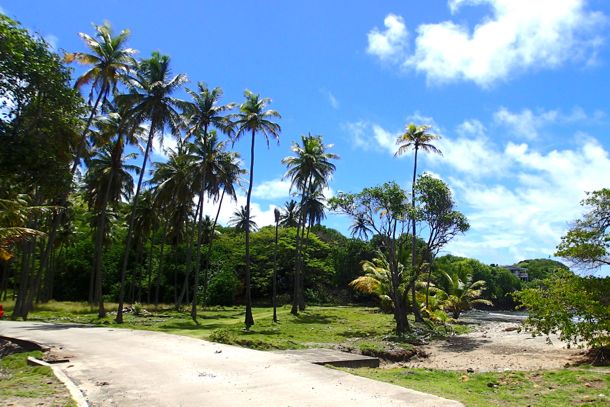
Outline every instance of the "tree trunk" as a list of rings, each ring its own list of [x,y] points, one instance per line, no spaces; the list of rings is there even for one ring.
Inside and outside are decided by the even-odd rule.
[[[207,263],[204,269],[204,285],[203,290],[204,306],[206,305],[207,297],[207,292],[209,281],[209,272],[210,262],[215,234],[215,230],[219,216],[226,190],[224,188],[219,201],[219,205],[212,227],[210,239],[208,246],[206,257],[207,257]]]
[[[418,146],[415,146],[414,162],[414,166],[412,182],[412,245],[411,254],[413,278],[411,283],[412,307],[416,322],[423,322],[423,318],[417,303],[416,296],[416,283],[419,272],[417,268],[416,253],[416,220],[415,211],[416,207],[415,198],[415,186],[417,170]]]
[[[136,190],[133,201],[125,245],[125,250],[122,263],[120,285],[119,303],[115,320],[118,324],[123,322],[123,310],[125,291],[125,284],[126,274],[129,258],[130,247],[132,239],[132,232],[135,220],[136,209],[142,184],[146,166],[154,135],[154,130],[156,125],[154,122],[150,124],[150,129],[140,174]]]
[[[274,261],[274,265],[272,287],[272,294],[273,316],[273,322],[278,322],[277,315],[277,275],[278,263],[277,259],[278,251],[278,228],[279,224],[276,221],[275,230],[275,242]]]
[[[186,263],[186,267],[184,279],[181,291],[177,301],[175,305],[177,311],[179,310],[186,295],[186,303],[189,303],[189,283],[190,275],[192,271],[193,267],[193,238],[195,231],[196,224],[199,214],[202,209],[202,201],[203,200],[199,199],[197,204],[196,211],[194,215],[194,221],[189,235],[189,239],[187,252]]]
[[[168,220],[165,220],[163,225],[162,234],[162,238],[159,259],[159,263],[155,280],[155,297],[154,304],[157,308],[159,304],[159,298],[160,282],[161,274],[163,270],[164,252],[165,245],[166,241],[166,232]]]
[[[249,182],[247,194],[246,211],[247,218],[245,234],[246,267],[245,270],[245,301],[246,305],[245,320],[245,324],[247,331],[254,323],[252,312],[251,283],[250,266],[251,268],[250,249],[250,203],[253,184],[253,176],[255,153],[255,131],[252,129],[251,144],[251,160],[250,167]]]

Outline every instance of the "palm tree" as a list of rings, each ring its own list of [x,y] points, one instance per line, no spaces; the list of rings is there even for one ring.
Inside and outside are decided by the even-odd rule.
[[[119,171],[119,181],[122,175],[124,159],[136,157],[132,154],[123,157],[126,143],[140,147],[144,128],[130,120],[125,107],[118,107],[110,106],[111,113],[96,119],[94,123],[97,130],[96,141],[102,148],[112,143],[112,139],[116,137],[110,155],[110,165],[106,167],[108,172],[104,192],[99,191],[101,195],[97,203],[99,214],[97,218],[92,276],[96,282],[96,292],[94,302],[99,304],[99,318],[105,317],[105,309],[101,303],[102,287],[102,269],[103,244],[107,218],[106,212],[109,201],[115,204],[120,200],[110,200],[117,195],[112,193],[112,188],[116,188],[116,175]]]
[[[182,102],[182,107],[187,129],[187,136],[195,136],[195,143],[199,157],[200,187],[198,207],[201,207],[197,221],[197,238],[195,252],[195,273],[194,292],[198,292],[199,284],[199,270],[201,255],[201,248],[203,236],[202,222],[204,201],[207,185],[208,165],[217,157],[213,154],[218,150],[208,148],[208,142],[213,142],[217,140],[210,140],[210,127],[212,126],[225,133],[230,134],[231,130],[231,121],[223,114],[234,108],[234,104],[221,105],[218,103],[223,93],[219,87],[210,90],[205,83],[199,81],[197,93],[187,88],[187,92],[192,98],[192,102]],[[192,319],[196,322],[197,318],[196,301],[198,296],[194,295],[191,312]]]
[[[284,158],[281,162],[287,166],[285,177],[291,179],[291,189],[296,188],[301,192],[300,219],[297,228],[296,243],[297,257],[295,264],[293,305],[291,313],[296,315],[299,309],[304,309],[304,299],[302,290],[303,272],[303,263],[302,242],[304,238],[307,216],[305,204],[315,184],[317,189],[321,189],[326,186],[336,167],[331,161],[339,157],[335,154],[326,152],[327,148],[332,147],[324,144],[321,136],[301,136],[302,146],[295,142],[291,148],[295,155]]]
[[[278,265],[277,261],[278,243],[278,231],[280,219],[280,211],[278,208],[274,208],[275,232],[275,240],[274,261],[274,265],[272,287],[272,293],[273,315],[273,322],[278,322],[277,315],[277,271]]]
[[[285,227],[297,227],[298,223],[299,215],[299,210],[298,205],[296,201],[291,199],[290,201],[285,202],[284,206],[284,210],[281,216],[280,226]]]
[[[119,297],[119,304],[116,319],[117,324],[123,322],[122,314],[125,290],[125,279],[132,237],[132,233],[135,216],[135,211],[153,139],[157,133],[162,139],[162,132],[168,125],[175,134],[180,124],[180,116],[175,107],[181,102],[170,96],[187,81],[187,77],[182,74],[170,77],[171,72],[169,68],[170,58],[153,51],[151,58],[141,61],[138,66],[134,77],[129,78],[130,93],[119,96],[121,102],[131,107],[129,111],[134,120],[140,123],[148,121],[150,127],[139,178],[133,200],[121,270],[121,285]]]
[[[247,230],[250,230],[256,232],[258,229],[258,227],[254,220],[255,216],[249,216],[245,207],[242,205],[239,209],[235,211],[229,221],[229,225],[235,228],[236,230],[244,232]]]
[[[257,132],[262,133],[269,147],[270,138],[277,140],[278,144],[281,127],[270,119],[282,117],[276,110],[264,110],[271,101],[269,98],[262,98],[258,95],[246,90],[244,94],[246,100],[240,105],[239,112],[230,116],[234,123],[235,135],[235,140],[250,132],[251,137],[249,183],[247,193],[245,212],[247,219],[250,219],[250,204],[253,185],[254,169],[255,137]],[[245,231],[246,243],[246,266],[245,275],[246,303],[245,324],[247,330],[255,323],[252,314],[251,284],[250,279],[250,233],[249,222],[247,222]]]
[[[126,47],[126,43],[129,36],[129,30],[122,30],[117,36],[113,36],[113,30],[109,23],[105,22],[102,26],[94,25],[96,33],[95,38],[83,33],[79,34],[89,49],[90,53],[78,52],[65,54],[65,61],[69,63],[74,61],[91,67],[77,79],[75,87],[79,89],[86,84],[91,83],[91,89],[89,95],[89,105],[95,90],[97,92],[97,96],[82,132],[80,141],[76,151],[75,157],[70,173],[74,175],[78,167],[83,151],[93,118],[96,116],[99,105],[105,101],[110,91],[115,91],[119,81],[123,80],[135,64],[133,56],[137,51]],[[53,217],[46,247],[41,256],[40,263],[40,273],[47,272],[48,261],[55,244],[57,231],[61,224],[64,211],[60,211]],[[59,206],[66,206],[67,200],[67,193],[59,199]]]
[[[474,304],[493,306],[492,302],[488,300],[480,298],[485,289],[486,283],[484,280],[472,281],[472,275],[468,275],[463,281],[457,272],[450,274],[446,272],[442,272],[445,282],[444,287],[440,289],[442,298],[442,308],[447,311],[452,313],[453,319],[458,319],[462,312],[471,309]]]
[[[411,263],[413,274],[411,281],[411,292],[413,304],[413,310],[417,321],[421,322],[423,319],[416,301],[416,289],[415,287],[417,278],[416,255],[416,225],[415,184],[417,172],[417,162],[419,150],[442,155],[441,151],[431,143],[440,139],[440,136],[428,132],[432,127],[428,125],[422,125],[418,126],[412,123],[406,126],[404,133],[397,138],[396,144],[398,148],[395,154],[395,157],[401,156],[410,150],[414,150],[414,164],[412,178],[412,189],[411,193],[412,205],[412,231]]]
[[[97,91],[97,96],[85,125],[73,167],[72,174],[76,170],[90,125],[97,112],[100,103],[104,104],[110,92],[115,92],[119,81],[124,80],[135,64],[133,56],[137,51],[126,47],[126,43],[130,34],[129,29],[122,30],[117,36],[113,36],[113,29],[108,21],[101,25],[94,25],[96,39],[85,33],[79,33],[79,35],[89,49],[89,53],[82,52],[66,53],[64,57],[65,61],[69,63],[74,61],[91,67],[76,80],[75,87],[79,89],[90,82],[91,88],[89,96],[90,103],[94,92]]]
[[[372,232],[367,223],[363,217],[356,217],[352,224],[349,228],[352,236],[356,236],[360,238],[368,239],[368,235]]]
[[[114,147],[106,146],[99,150],[90,162],[85,179],[85,199],[94,215],[95,233],[94,243],[95,249],[92,275],[95,288],[94,302],[98,304],[98,317],[102,318],[106,316],[102,295],[103,272],[102,267],[102,260],[106,238],[109,229],[106,225],[108,221],[107,207],[109,203],[114,209],[122,199],[128,200],[133,190],[133,179],[130,172],[137,172],[139,168],[132,165],[124,165],[125,161],[137,157],[134,153],[123,156],[123,144],[118,140]]]
[[[168,149],[168,158],[166,162],[154,162],[154,170],[150,182],[154,191],[154,200],[156,205],[167,209],[170,227],[170,232],[175,248],[187,235],[189,243],[186,259],[187,268],[184,280],[183,288],[175,306],[179,308],[186,293],[192,258],[192,241],[190,237],[194,231],[195,223],[191,223],[191,233],[186,233],[186,227],[194,209],[192,204],[195,194],[197,182],[197,176],[193,169],[196,157],[190,153],[190,143],[179,143],[177,150]],[[193,219],[195,220],[200,209],[197,205]]]

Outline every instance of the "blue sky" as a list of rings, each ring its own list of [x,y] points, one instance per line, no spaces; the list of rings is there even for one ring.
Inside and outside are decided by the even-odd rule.
[[[2,11],[48,39],[59,50],[77,51],[84,49],[77,32],[92,32],[91,24],[109,20],[117,30],[129,27],[132,33],[130,44],[144,58],[155,50],[171,55],[174,73],[187,73],[193,87],[198,80],[225,89],[225,102],[240,102],[246,87],[274,100],[271,106],[283,115],[281,143],[267,150],[261,140],[257,147],[254,202],[255,220],[261,225],[271,223],[273,208],[290,198],[280,159],[289,154],[290,143],[306,132],[321,134],[341,157],[328,192],[353,191],[393,179],[408,188],[413,157],[393,158],[394,140],[406,123],[431,124],[443,138],[439,145],[445,156],[421,158],[419,169],[434,173],[451,185],[458,206],[471,221],[471,231],[451,243],[445,252],[478,258],[487,263],[510,263],[527,258],[549,257],[570,223],[582,213],[579,203],[585,192],[609,186],[610,163],[609,50],[610,4],[601,0],[430,0],[425,2],[391,1],[226,2],[200,1],[128,1],[84,2],[10,1],[0,0]],[[346,233],[351,220],[331,214],[325,223]],[[247,141],[235,145],[247,161]],[[234,208],[226,207],[220,220],[226,221]],[[154,159],[163,159],[163,151],[158,148]]]

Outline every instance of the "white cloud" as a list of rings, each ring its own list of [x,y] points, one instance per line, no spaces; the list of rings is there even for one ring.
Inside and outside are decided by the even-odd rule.
[[[274,224],[274,209],[278,206],[271,204],[264,206],[259,203],[251,201],[251,214],[255,222],[259,228],[265,226]],[[246,197],[243,193],[237,195],[237,200],[231,200],[227,197],[223,200],[221,209],[219,214],[218,223],[227,226],[231,217],[234,215],[232,214],[241,208],[239,207],[246,205]],[[203,213],[207,215],[214,219],[218,210],[219,202],[215,202],[205,199]]]
[[[290,196],[290,188],[291,184],[289,180],[277,179],[273,179],[254,185],[253,191],[252,193],[253,197],[266,200],[282,198]]]
[[[381,31],[376,27],[371,30],[368,34],[368,43],[367,52],[378,57],[382,60],[391,60],[402,57],[406,50],[408,34],[406,26],[402,17],[394,14],[388,14],[384,20],[385,31]]]
[[[0,8],[0,14],[8,15],[7,14],[5,10],[1,5]]]
[[[466,170],[450,178],[450,183],[457,192],[457,198],[461,208],[467,214],[472,226],[472,230],[447,248],[451,251],[485,259],[489,261],[510,263],[527,258],[552,256],[560,236],[565,233],[570,222],[582,215],[582,208],[579,204],[587,192],[607,187],[606,180],[599,175],[610,173],[610,155],[597,140],[580,135],[575,137],[581,146],[575,149],[554,150],[547,152],[540,152],[525,144],[508,143],[502,151],[491,148],[489,154],[504,161],[506,176],[500,180],[485,183],[473,179]]]
[[[603,42],[600,31],[606,20],[602,13],[586,10],[586,0],[450,0],[448,4],[452,13],[457,13],[465,6],[488,5],[491,13],[486,16],[472,28],[452,21],[418,25],[414,52],[402,58],[402,67],[425,73],[429,82],[442,83],[460,80],[472,81],[481,87],[488,87],[500,80],[507,80],[512,74],[531,69],[551,69],[573,60],[590,61],[595,58],[596,52]],[[404,39],[400,46],[391,46],[388,37],[392,26],[404,26],[399,16],[389,14],[385,21],[388,29],[384,34],[375,29],[368,34],[369,40],[368,52],[382,59],[401,54],[398,50],[405,49]],[[387,24],[388,19],[394,23]],[[373,53],[372,48],[379,51]]]
[[[332,92],[328,91],[327,94],[329,101],[330,105],[335,109],[339,109],[340,105],[339,102]]]
[[[604,117],[604,113],[598,110],[589,115],[581,107],[575,107],[569,112],[565,113],[558,110],[542,110],[535,112],[529,109],[523,109],[519,112],[513,112],[504,107],[502,107],[494,113],[494,121],[498,124],[505,126],[511,130],[513,134],[526,139],[532,140],[538,138],[540,134],[540,130],[547,126],[555,124],[565,124],[582,123],[586,124],[594,122],[598,122]]]
[[[168,150],[170,149],[175,150],[177,147],[177,143],[178,143],[176,138],[170,135],[164,135],[162,144],[160,138],[156,137],[153,139],[152,152],[155,157],[162,159],[167,160],[168,156]]]

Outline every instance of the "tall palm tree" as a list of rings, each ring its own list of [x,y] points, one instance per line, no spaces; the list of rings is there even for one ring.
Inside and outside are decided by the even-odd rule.
[[[247,230],[256,231],[258,230],[258,226],[254,220],[254,216],[250,216],[244,206],[240,206],[240,208],[235,211],[229,221],[229,225],[235,228],[236,230],[244,232]]]
[[[279,224],[281,216],[279,208],[274,208],[275,232],[275,240],[274,261],[274,265],[272,287],[272,293],[273,315],[273,322],[278,322],[277,315],[277,273],[278,263],[277,259],[278,249],[278,232]]]
[[[416,265],[416,215],[415,217],[416,207],[415,186],[417,171],[417,163],[419,150],[426,152],[442,155],[442,151],[432,144],[442,137],[428,132],[432,127],[428,125],[416,125],[411,123],[406,126],[404,133],[397,138],[396,143],[398,147],[394,157],[400,156],[411,150],[414,150],[414,162],[412,178],[412,189],[411,194],[412,206],[412,231],[411,263],[413,275],[411,282],[411,293],[413,305],[413,311],[417,321],[423,321],[420,311],[416,301],[416,283],[418,271]]]
[[[280,219],[280,226],[285,227],[297,227],[298,223],[299,216],[299,210],[298,203],[294,200],[290,199],[292,200],[285,202],[284,206],[284,210],[281,214]]]
[[[65,61],[69,63],[74,61],[91,67],[77,79],[75,87],[79,89],[86,84],[91,83],[91,87],[88,100],[90,105],[94,91],[97,91],[97,96],[83,129],[80,141],[77,147],[70,174],[74,175],[78,167],[86,143],[86,139],[92,122],[97,113],[99,105],[106,100],[110,91],[115,91],[118,83],[126,76],[135,64],[133,56],[137,51],[125,46],[129,36],[129,30],[122,30],[117,36],[113,36],[113,30],[109,23],[105,22],[102,26],[94,25],[96,33],[95,38],[83,33],[79,34],[89,49],[88,53],[83,52],[65,53]],[[64,211],[59,211],[53,218],[45,249],[42,253],[40,260],[40,273],[48,272],[47,267],[51,252],[54,248],[57,231],[62,223]],[[59,206],[65,206],[67,202],[67,193],[59,199]]]
[[[183,113],[186,118],[187,136],[195,136],[195,143],[200,160],[199,166],[200,178],[200,187],[198,207],[201,207],[197,221],[197,236],[195,252],[195,272],[194,293],[199,290],[199,268],[201,256],[201,248],[203,237],[203,208],[207,185],[208,166],[215,158],[214,152],[219,150],[210,149],[209,143],[217,140],[210,140],[210,127],[214,127],[224,133],[231,134],[231,123],[225,113],[236,106],[232,103],[221,105],[219,101],[223,93],[219,87],[210,90],[205,83],[199,81],[197,92],[186,88],[187,93],[192,97],[192,102],[186,102],[182,104]],[[194,295],[191,312],[192,319],[196,322],[197,318],[196,301],[198,296]]]
[[[94,242],[95,248],[92,275],[95,288],[93,302],[98,304],[98,317],[103,318],[106,314],[103,303],[102,292],[103,277],[102,260],[106,238],[108,231],[108,215],[107,211],[108,205],[115,209],[122,199],[128,200],[133,190],[133,179],[131,172],[136,172],[140,169],[136,166],[123,164],[128,160],[136,158],[135,152],[124,156],[121,143],[117,142],[113,147],[106,145],[90,160],[87,173],[85,177],[85,199],[94,215],[95,233]]]
[[[246,90],[244,94],[246,100],[240,105],[239,112],[230,116],[234,123],[235,139],[238,139],[244,135],[250,133],[251,137],[249,183],[247,193],[245,212],[248,219],[250,218],[250,204],[253,185],[254,169],[255,137],[257,133],[263,133],[268,147],[270,138],[275,139],[279,143],[279,136],[281,129],[280,125],[271,120],[274,118],[281,118],[281,116],[276,110],[265,110],[271,101],[269,98],[262,98],[258,95]],[[251,261],[250,256],[250,230],[248,221],[245,232],[246,242],[246,268],[245,273],[246,303],[245,324],[247,329],[254,324],[252,313],[250,270]]]
[[[99,105],[106,101],[110,92],[116,92],[118,82],[124,79],[136,64],[133,55],[138,51],[125,47],[131,31],[124,29],[117,36],[113,36],[113,29],[108,21],[101,25],[94,25],[95,32],[95,38],[85,33],[79,33],[79,35],[89,49],[89,52],[83,52],[65,53],[64,60],[69,63],[74,61],[91,67],[76,80],[75,87],[79,89],[87,84],[91,84],[89,96],[90,103],[95,91],[97,96],[85,125],[72,170],[73,174],[78,164],[92,120],[96,116]]]
[[[307,214],[305,207],[310,192],[315,184],[320,190],[326,186],[336,167],[331,161],[337,159],[338,155],[325,151],[332,146],[324,144],[321,136],[301,136],[301,145],[294,142],[291,149],[295,155],[284,158],[281,162],[287,166],[285,177],[291,179],[291,191],[294,187],[299,190],[301,195],[300,214],[299,224],[297,226],[296,244],[297,256],[295,263],[293,304],[291,311],[295,316],[299,309],[304,309],[304,299],[302,287],[303,275],[303,262],[302,243],[306,226]]]
[[[123,322],[122,314],[125,290],[125,277],[128,264],[136,206],[138,201],[147,162],[154,137],[158,135],[162,138],[163,130],[168,126],[175,134],[180,125],[180,116],[176,108],[180,102],[171,95],[187,81],[187,77],[183,74],[179,74],[172,77],[169,65],[170,57],[154,52],[150,58],[142,61],[138,64],[135,76],[129,78],[130,93],[117,97],[130,108],[129,112],[136,122],[143,122],[148,121],[149,131],[140,174],[133,200],[121,270],[121,285],[119,297],[119,304],[116,319],[117,324]]]
[[[169,219],[170,229],[170,234],[175,247],[186,238],[189,243],[186,258],[187,267],[184,278],[183,287],[175,307],[179,308],[186,293],[190,271],[193,248],[191,237],[195,227],[195,222],[190,223],[191,233],[187,232],[189,221],[192,216],[194,221],[201,208],[197,204],[194,215],[192,202],[195,196],[197,181],[197,176],[193,169],[196,157],[190,153],[190,144],[180,142],[177,150],[169,149],[167,162],[154,162],[154,170],[150,182],[154,191],[154,200],[156,205],[165,208]]]
[[[94,257],[92,275],[96,282],[96,286],[94,302],[98,304],[100,318],[105,317],[105,310],[103,306],[101,297],[102,293],[102,260],[104,248],[103,244],[107,218],[106,211],[109,202],[116,204],[118,200],[111,201],[112,194],[111,190],[116,182],[116,174],[122,172],[124,159],[136,157],[131,154],[124,158],[123,155],[126,144],[134,145],[139,148],[144,134],[144,128],[130,120],[125,108],[110,106],[111,111],[108,115],[100,117],[95,120],[94,125],[97,130],[96,141],[102,148],[111,144],[114,138],[114,143],[110,155],[110,164],[107,175],[109,179],[106,183],[105,190],[101,195],[101,199],[98,203],[100,214],[97,218],[96,231],[94,246]]]

